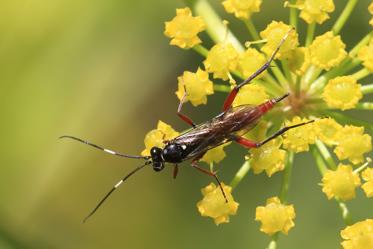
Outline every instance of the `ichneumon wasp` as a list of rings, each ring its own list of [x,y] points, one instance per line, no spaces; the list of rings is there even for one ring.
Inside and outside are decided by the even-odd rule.
[[[287,34],[282,38],[279,44],[266,63],[248,78],[233,88],[227,97],[224,103],[222,112],[210,120],[198,125],[193,122],[192,119],[182,113],[181,111],[183,103],[187,94],[186,91],[178,106],[177,115],[185,122],[192,127],[191,129],[173,139],[164,142],[165,144],[164,148],[155,147],[151,148],[150,156],[142,156],[122,154],[105,148],[73,136],[62,136],[59,138],[67,138],[75,140],[116,156],[145,160],[144,164],[136,168],[118,182],[101,200],[96,206],[87,216],[84,221],[91,217],[110,195],[125,181],[131,176],[146,166],[152,165],[155,172],[162,171],[166,163],[174,164],[173,177],[176,178],[178,171],[178,165],[184,161],[191,160],[191,166],[196,169],[214,178],[219,185],[226,202],[227,198],[221,185],[220,181],[215,172],[211,172],[198,166],[198,162],[207,151],[220,145],[232,141],[236,142],[246,148],[258,148],[273,139],[284,133],[288,130],[297,127],[313,122],[313,120],[307,122],[285,127],[281,129],[261,142],[251,141],[241,136],[254,127],[262,116],[274,107],[274,105],[289,96],[289,93],[279,97],[271,99],[257,106],[247,105],[232,107],[232,104],[237,94],[242,87],[250,82],[268,68],[282,45],[286,41],[288,34],[293,30],[289,30]]]

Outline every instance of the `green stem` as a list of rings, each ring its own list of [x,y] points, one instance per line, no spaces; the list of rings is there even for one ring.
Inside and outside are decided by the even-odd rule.
[[[373,126],[371,123],[348,116],[338,112],[326,110],[322,110],[321,112],[325,115],[333,118],[339,122],[343,124],[350,124],[358,126],[362,126],[368,129],[372,132],[373,132]]]
[[[368,33],[349,53],[350,57],[355,57],[358,53],[361,48],[362,47],[369,43],[373,35],[373,31],[369,33]]]
[[[335,23],[332,29],[332,30],[335,35],[338,34],[343,27],[346,22],[351,14],[358,1],[359,0],[349,0],[345,7],[343,11]]]
[[[230,42],[238,52],[243,52],[244,48],[237,38],[233,34],[228,28],[224,25],[222,20],[212,7],[207,0],[186,0],[187,4],[191,6],[195,14],[203,18],[207,28],[206,27],[207,32],[212,39],[216,43]]]
[[[298,18],[298,10],[296,8],[290,7],[290,11],[289,20],[290,25],[296,29],[294,30],[297,30]],[[295,4],[296,1],[295,0],[291,0],[290,2],[291,4]]]
[[[228,93],[231,91],[231,87],[227,85],[219,84],[215,84],[213,85],[214,91]]]
[[[197,45],[192,48],[198,53],[204,57],[207,57],[207,55],[209,51],[209,50],[200,44]]]
[[[312,43],[314,36],[316,25],[316,23],[310,23],[312,24],[308,24],[307,29],[306,39],[305,43],[305,47],[307,47]]]
[[[287,197],[289,189],[293,163],[294,161],[294,154],[293,152],[289,152],[288,154],[284,172],[283,175],[282,184],[279,198],[280,196],[281,203],[285,204],[287,201]]]
[[[271,70],[283,88],[287,89],[288,87],[288,81],[278,66],[273,60],[272,63],[273,66],[270,67]]]
[[[367,161],[361,166],[353,171],[354,174],[358,174],[366,168],[371,162],[372,161],[371,158],[367,158]]]
[[[361,87],[361,91],[364,95],[365,94],[373,93],[373,84],[368,84],[370,85],[364,85]]]
[[[260,40],[260,37],[253,23],[251,18],[247,20],[244,20],[244,22],[253,40],[256,41]]]
[[[267,248],[265,249],[276,249],[277,247],[278,233],[276,233],[276,234],[272,236],[271,240]]]
[[[337,167],[331,154],[328,149],[325,145],[324,143],[319,140],[316,140],[315,145],[316,143],[316,148],[317,148],[320,154],[331,169],[335,170]]]
[[[370,71],[368,69],[364,68],[362,68],[362,69],[355,73],[350,76],[354,77],[357,80],[359,80],[366,77],[366,76],[370,75]]]
[[[350,225],[352,224],[352,220],[351,213],[350,213],[348,208],[346,204],[346,203],[343,202],[339,200],[336,200],[338,204],[342,214],[343,219],[346,225]]]
[[[317,149],[316,146],[311,146],[311,152],[314,158],[315,158],[316,164],[319,170],[321,175],[323,176],[326,172],[328,169],[321,155]]]
[[[355,108],[357,109],[364,110],[373,110],[373,102],[364,102],[362,103],[358,103]]]
[[[289,67],[288,62],[287,60],[281,60],[282,67],[286,77],[288,81],[288,83],[293,89],[295,85],[293,79],[293,78],[290,71]]]
[[[249,172],[250,168],[250,164],[248,160],[246,160],[239,170],[238,170],[236,174],[232,180],[230,184],[230,185],[232,188],[233,189],[237,186],[246,175]]]

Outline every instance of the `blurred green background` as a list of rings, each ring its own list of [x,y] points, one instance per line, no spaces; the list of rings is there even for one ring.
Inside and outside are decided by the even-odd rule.
[[[212,220],[199,216],[195,205],[201,198],[200,189],[209,183],[210,179],[184,165],[177,180],[172,179],[171,168],[155,174],[151,168],[142,171],[122,186],[86,224],[82,224],[82,219],[114,183],[138,164],[136,160],[117,158],[74,142],[56,140],[60,135],[69,134],[78,136],[119,151],[135,154],[142,150],[144,134],[155,127],[159,118],[180,130],[187,128],[175,115],[178,101],[174,94],[177,86],[177,77],[185,70],[194,71],[203,59],[191,51],[185,51],[168,45],[169,40],[163,34],[164,23],[175,16],[175,8],[184,6],[183,1],[115,0],[100,1],[90,0],[2,0],[0,4],[0,108],[1,112],[0,221],[0,248],[264,248],[270,239],[259,231],[259,223],[254,221],[255,207],[264,204],[266,199],[278,193],[281,181],[281,173],[269,179],[264,175],[254,176],[250,173],[235,191],[235,198],[241,204],[237,215],[232,217],[230,223],[216,227]],[[294,204],[297,212],[296,227],[286,236],[280,237],[280,248],[339,248],[340,238],[339,232],[344,226],[336,202],[327,201],[319,186],[320,176],[311,157],[306,154],[297,158],[288,201]],[[369,16],[367,9],[368,0],[361,0],[341,35],[349,48],[371,29],[368,24]],[[288,10],[282,8],[282,1],[265,0],[261,13],[254,16],[260,30],[272,20],[287,20]],[[228,183],[242,162],[245,151],[234,144],[228,148],[228,156],[221,165],[220,178]],[[217,94],[209,98],[208,106],[193,108],[188,103],[184,110],[198,122],[204,121],[219,111],[224,95]],[[367,200],[359,190],[358,198],[348,203],[356,220],[372,217],[372,200]],[[249,38],[243,25],[237,21],[230,25],[243,42]],[[338,1],[335,18],[346,1]],[[211,1],[222,14],[220,1]],[[232,19],[231,15],[223,14],[225,18]],[[362,112],[354,116],[365,116]]]

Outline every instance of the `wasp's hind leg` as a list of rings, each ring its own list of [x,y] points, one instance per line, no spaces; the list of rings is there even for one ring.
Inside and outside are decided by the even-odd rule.
[[[196,126],[192,120],[192,119],[185,115],[181,113],[181,110],[185,99],[187,95],[186,89],[184,85],[184,94],[180,101],[177,111],[177,114],[180,118],[181,119],[185,122],[193,127],[195,127]]]
[[[313,120],[306,122],[297,124],[295,125],[284,127],[269,137],[263,141],[261,142],[257,142],[250,140],[247,139],[243,137],[237,137],[239,136],[234,137],[234,141],[235,141],[244,147],[249,149],[252,148],[258,148],[272,140],[281,135],[287,131],[293,128],[294,128],[308,124],[314,122],[314,120]]]
[[[173,179],[177,179],[175,178],[177,177],[179,168],[177,164],[174,165],[173,174]]]
[[[220,181],[217,176],[215,172],[212,172],[207,170],[200,167],[199,167],[197,163],[198,159],[196,159],[192,161],[191,166],[196,169],[203,173],[212,177],[214,177],[218,184],[224,197],[226,204],[228,201],[226,195]]]
[[[255,72],[245,80],[239,84],[234,87],[229,94],[226,99],[223,106],[223,111],[224,111],[228,110],[231,106],[236,96],[240,89],[240,88],[249,83],[264,71],[269,68],[271,63],[274,59],[280,48],[283,44],[287,38],[289,34],[293,29],[290,29],[281,40],[279,44],[270,57],[267,62],[263,65]]]

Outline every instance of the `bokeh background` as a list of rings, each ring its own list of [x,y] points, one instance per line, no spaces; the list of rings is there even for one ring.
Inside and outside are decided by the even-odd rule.
[[[98,1],[94,0],[1,0],[0,5],[0,142],[0,248],[217,248],[264,248],[270,239],[259,231],[259,225],[254,219],[256,206],[264,204],[266,199],[278,193],[281,181],[281,172],[269,179],[265,175],[253,176],[251,172],[235,191],[235,197],[240,204],[238,215],[232,217],[230,223],[216,227],[212,220],[199,216],[195,205],[201,198],[200,189],[212,181],[184,164],[177,180],[173,180],[170,167],[157,174],[149,168],[139,173],[122,186],[86,224],[82,224],[82,219],[117,180],[140,163],[136,160],[117,158],[71,141],[60,141],[56,138],[64,134],[75,135],[119,151],[135,154],[142,151],[144,134],[156,127],[158,119],[163,120],[181,131],[187,127],[175,116],[178,101],[174,93],[177,86],[177,77],[185,70],[195,71],[202,58],[192,51],[185,51],[168,45],[169,39],[163,36],[164,22],[175,16],[175,8],[184,6],[183,1],[115,0]],[[311,157],[306,154],[297,157],[288,200],[296,206],[296,226],[287,237],[280,236],[280,248],[339,248],[340,238],[339,232],[344,226],[336,202],[328,201],[318,185],[320,176]],[[370,17],[367,10],[368,0],[361,0],[341,35],[349,48],[371,29],[368,24]],[[272,20],[287,20],[288,10],[282,8],[283,1],[265,0],[261,13],[254,16],[258,29],[262,29]],[[220,178],[228,183],[243,161],[244,150],[234,144],[228,148],[228,157],[221,163]],[[217,94],[209,98],[208,106],[194,108],[188,103],[184,110],[198,122],[204,121],[220,110],[224,95]],[[355,220],[372,217],[372,202],[359,191],[357,199],[348,202]],[[232,21],[231,28],[243,42],[249,38],[243,24]],[[224,17],[231,21],[231,16],[224,13],[220,1],[210,0]],[[337,0],[337,11],[332,16],[333,21],[347,0]],[[362,113],[352,112],[354,116],[373,120]],[[328,22],[325,28],[318,30],[318,34],[326,30],[332,22]]]

